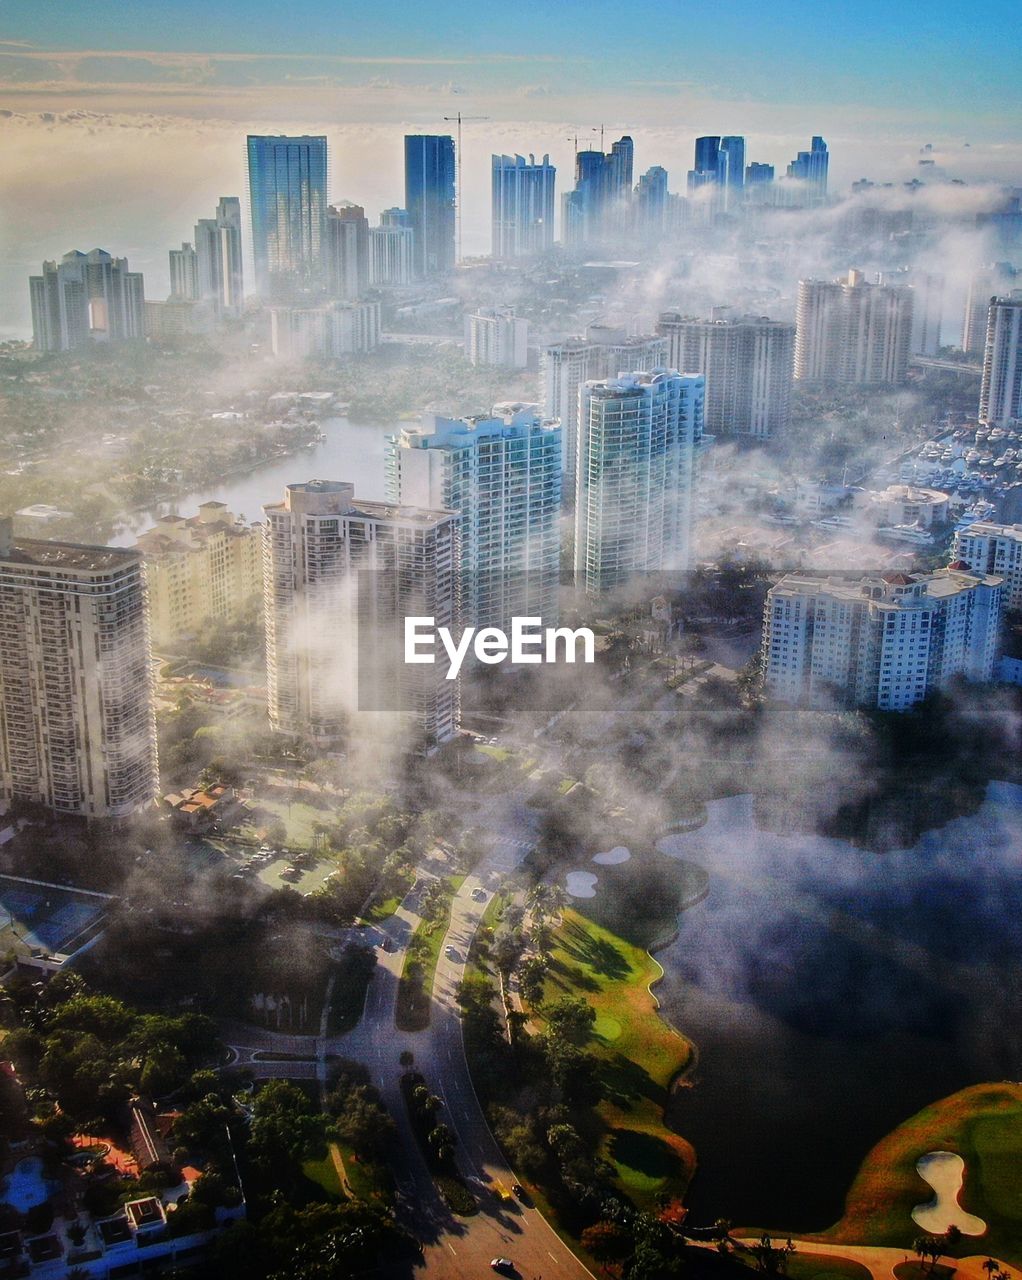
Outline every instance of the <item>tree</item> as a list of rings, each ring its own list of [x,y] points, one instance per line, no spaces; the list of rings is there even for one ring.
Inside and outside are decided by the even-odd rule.
[[[248,1150],[253,1164],[276,1185],[292,1187],[299,1181],[302,1164],[310,1160],[322,1158],[326,1151],[327,1117],[318,1111],[304,1092],[288,1081],[274,1080],[265,1084],[255,1098]]]
[[[542,1000],[546,976],[549,966],[549,962],[545,956],[533,955],[526,958],[522,963],[518,972],[518,981],[519,991],[523,1000],[535,1008]]]
[[[632,1253],[633,1243],[629,1232],[620,1224],[608,1221],[600,1221],[582,1231],[581,1240],[582,1247],[606,1268],[609,1264],[622,1262]]]
[[[784,1273],[787,1267],[788,1258],[797,1250],[790,1237],[782,1247],[774,1244],[770,1236],[764,1233],[757,1244],[750,1246],[750,1251],[755,1259],[758,1269],[765,1274],[772,1276]]]
[[[913,1249],[922,1264],[929,1260],[928,1272],[933,1272],[940,1257],[944,1255],[945,1245],[944,1237],[925,1235],[916,1238],[913,1243]]]
[[[596,1019],[596,1011],[583,997],[564,996],[550,1005],[545,1011],[548,1027],[548,1035],[577,1046],[584,1044],[590,1038]]]

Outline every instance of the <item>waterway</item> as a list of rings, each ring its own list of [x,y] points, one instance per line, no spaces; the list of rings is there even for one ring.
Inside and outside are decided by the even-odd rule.
[[[384,467],[385,437],[395,431],[396,426],[352,422],[345,418],[325,419],[320,425],[325,439],[312,448],[299,450],[283,459],[275,459],[245,472],[219,477],[211,476],[208,484],[172,502],[163,503],[145,513],[137,513],[114,541],[116,545],[130,545],[141,532],[151,527],[160,516],[172,511],[187,516],[194,515],[200,502],[211,500],[224,501],[236,515],[242,515],[249,521],[261,519],[263,504],[282,500],[285,485],[315,478],[353,481],[358,497],[377,501],[384,497]]]
[[[657,992],[666,1015],[697,1044],[699,1061],[691,1084],[678,1090],[673,1106],[673,1123],[696,1147],[699,1164],[689,1197],[690,1221],[704,1223],[723,1217],[742,1224],[795,1232],[822,1229],[840,1218],[846,1193],[861,1162],[877,1141],[924,1106],[969,1084],[1022,1077],[1022,788],[994,783],[977,813],[927,834],[911,849],[879,854],[857,849],[840,840],[759,830],[748,796],[711,803],[705,827],[661,841],[663,851],[700,863],[710,874],[707,899],[682,914],[678,939],[658,955],[666,974]]]

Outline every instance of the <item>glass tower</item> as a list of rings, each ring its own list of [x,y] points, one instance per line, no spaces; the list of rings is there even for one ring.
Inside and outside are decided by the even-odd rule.
[[[325,136],[248,136],[247,145],[253,251],[257,291],[260,297],[279,300],[320,291],[324,284],[324,253],[327,198],[327,140]]]
[[[455,145],[451,136],[409,135],[405,137],[405,203],[415,234],[415,256],[417,272],[422,276],[443,274],[452,270],[455,264]]]

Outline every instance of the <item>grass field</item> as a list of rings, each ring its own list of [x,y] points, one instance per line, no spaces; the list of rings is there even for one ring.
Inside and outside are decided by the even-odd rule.
[[[642,949],[575,911],[567,910],[552,942],[544,1003],[566,995],[582,995],[597,1011],[596,1031],[588,1047],[602,1060],[602,1075],[608,1095],[598,1108],[605,1127],[603,1154],[613,1165],[624,1190],[639,1204],[650,1205],[658,1194],[682,1195],[694,1170],[694,1151],[685,1140],[665,1127],[663,1115],[672,1081],[690,1063],[692,1045],[660,1019],[655,998],[647,988],[661,976],[660,966]]]
[[[346,1199],[341,1183],[331,1152],[319,1160],[306,1162],[303,1166],[305,1177],[318,1186],[330,1199],[341,1200]]]
[[[410,956],[406,956],[405,962],[398,986],[395,1021],[399,1030],[412,1031],[424,1029],[430,1022],[430,1007],[436,967],[442,945],[450,924],[451,906],[450,901],[435,922],[421,921],[416,929],[412,940],[421,939],[426,943],[420,970]],[[463,873],[447,878],[452,900],[466,877]]]
[[[909,1247],[921,1231],[911,1219],[912,1208],[931,1199],[932,1191],[915,1170],[918,1157],[937,1149],[958,1152],[967,1165],[960,1202],[967,1211],[985,1220],[989,1228],[982,1237],[965,1237],[958,1252],[962,1256],[981,1253],[1022,1266],[1022,1085],[1012,1082],[973,1086],[920,1111],[883,1140],[867,1156],[848,1194],[844,1218],[820,1237],[825,1240]]]

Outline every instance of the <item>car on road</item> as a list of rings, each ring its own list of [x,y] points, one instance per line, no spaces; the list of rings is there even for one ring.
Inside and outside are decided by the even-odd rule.
[[[478,886],[472,890],[471,897],[478,902],[484,902],[487,898],[487,892],[481,887]]]
[[[515,1265],[509,1258],[499,1257],[491,1260],[490,1264],[491,1269],[502,1274],[514,1276],[518,1274]]]
[[[451,944],[444,947],[444,955],[449,959],[453,961],[459,961],[461,957],[456,949]]]

